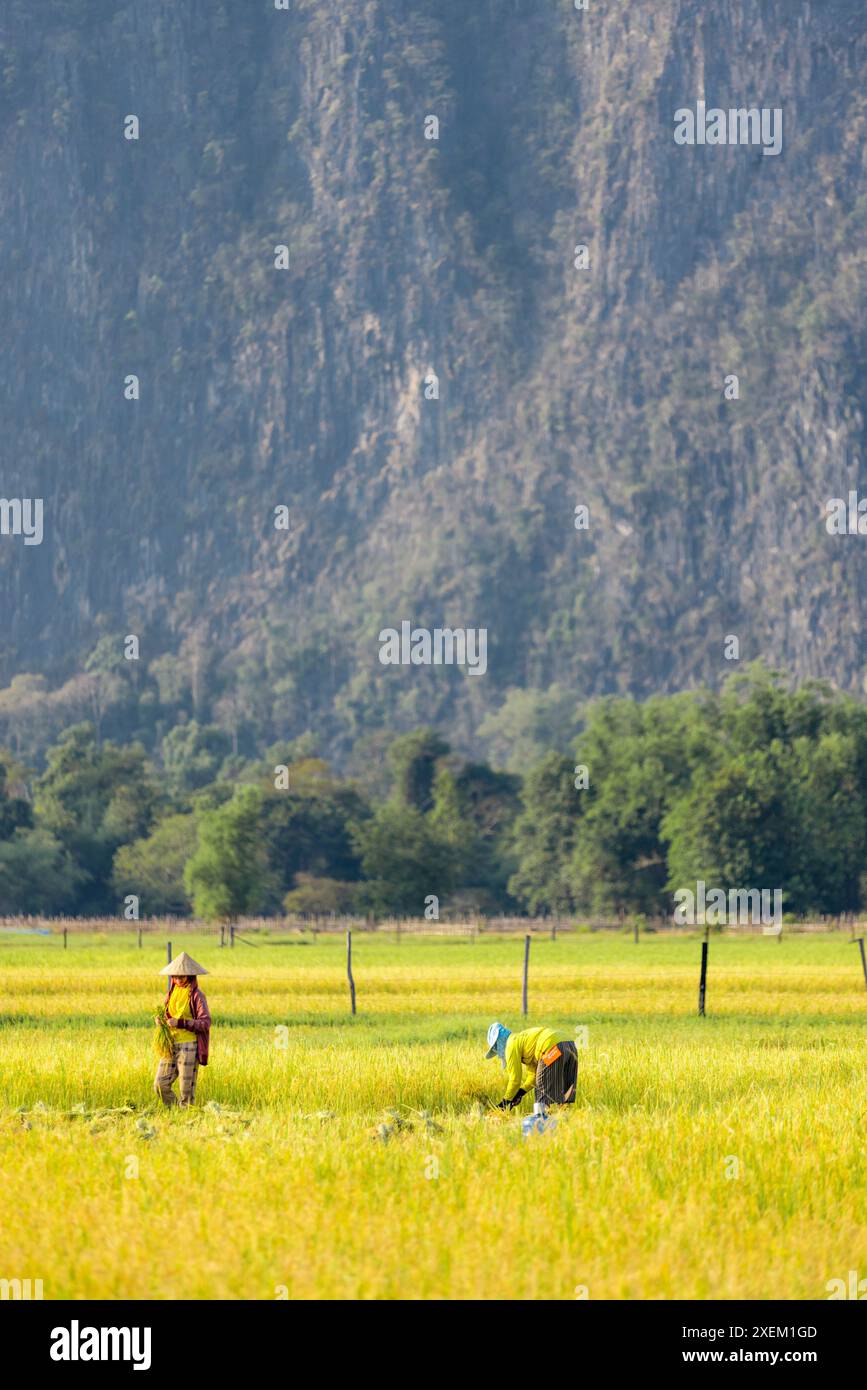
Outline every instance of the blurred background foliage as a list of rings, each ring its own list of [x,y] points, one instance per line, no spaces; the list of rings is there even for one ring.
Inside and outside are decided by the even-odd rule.
[[[74,724],[48,749],[44,770],[35,775],[9,751],[0,755],[0,913],[122,914],[127,894],[139,897],[141,915],[194,913],[216,921],[246,915],[355,913],[423,916],[432,896],[448,915],[523,912],[661,917],[671,912],[673,891],[702,879],[710,886],[783,889],[784,910],[795,915],[856,913],[867,896],[867,708],[819,681],[799,685],[757,664],[730,677],[719,692],[704,690],[650,698],[604,697],[572,711],[580,730],[572,745],[544,751],[523,777],[461,756],[432,728],[392,736],[384,751],[384,779],[356,777],[315,755],[309,738],[272,747],[261,760],[235,754],[216,728],[187,725],[160,766],[139,745],[99,740],[93,723]]]

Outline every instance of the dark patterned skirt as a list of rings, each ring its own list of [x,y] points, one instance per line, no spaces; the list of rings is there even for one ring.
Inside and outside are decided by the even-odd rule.
[[[556,1044],[544,1055],[537,1065],[535,1081],[535,1101],[550,1105],[555,1104],[574,1103],[577,1084],[577,1049],[574,1042],[567,1041]]]

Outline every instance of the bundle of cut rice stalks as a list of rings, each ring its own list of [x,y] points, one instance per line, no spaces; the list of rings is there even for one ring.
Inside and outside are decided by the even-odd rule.
[[[161,1005],[158,1009],[155,1018],[154,1049],[158,1057],[168,1060],[173,1058],[173,1043],[171,1031],[167,1023],[167,1017],[165,1005]]]

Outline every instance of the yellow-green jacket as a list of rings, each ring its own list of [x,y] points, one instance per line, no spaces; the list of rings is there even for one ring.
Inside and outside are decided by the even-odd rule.
[[[507,1101],[512,1100],[519,1089],[530,1091],[534,1089],[536,1068],[543,1055],[555,1044],[569,1040],[568,1033],[546,1027],[538,1027],[511,1034],[506,1042],[505,1051],[506,1089],[503,1099]]]

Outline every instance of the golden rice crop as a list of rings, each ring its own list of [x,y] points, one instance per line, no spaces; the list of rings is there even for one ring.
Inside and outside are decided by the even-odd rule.
[[[214,1018],[211,1065],[202,1072],[193,1111],[162,1111],[151,1089],[155,1064],[144,1019],[160,954],[119,940],[92,940],[59,953],[54,942],[0,943],[0,1054],[5,1082],[0,1127],[0,1277],[42,1278],[46,1297],[111,1298],[825,1298],[827,1281],[867,1267],[867,1169],[863,1141],[867,1102],[862,1034],[867,997],[856,951],[843,937],[712,941],[707,1019],[696,1018],[698,943],[690,939],[629,941],[595,936],[532,943],[529,1021],[582,1027],[578,1097],[553,1132],[523,1140],[518,1117],[489,1110],[502,1082],[497,1062],[484,1062],[484,1029],[493,1017],[519,1028],[521,942],[353,942],[359,1014],[350,1018],[341,943],[215,951],[213,939],[183,941],[213,972],[203,982]],[[184,1212],[184,1242],[176,1241],[179,1208]]]

